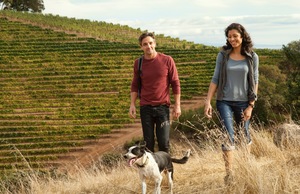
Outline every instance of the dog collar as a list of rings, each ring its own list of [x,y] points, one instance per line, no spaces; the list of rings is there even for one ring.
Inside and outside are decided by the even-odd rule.
[[[136,164],[139,168],[143,168],[144,167],[148,164],[149,160],[149,157],[147,155],[145,162],[141,165],[136,163]]]

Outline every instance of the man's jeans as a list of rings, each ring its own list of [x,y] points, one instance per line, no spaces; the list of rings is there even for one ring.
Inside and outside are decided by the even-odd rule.
[[[223,126],[227,131],[228,133],[231,146],[234,146],[235,142],[234,133],[235,126],[237,128],[236,132],[239,133],[242,129],[244,133],[244,135],[245,139],[246,137],[247,144],[251,142],[251,139],[249,129],[250,120],[244,121],[242,119],[243,112],[248,106],[248,101],[226,101],[222,100],[224,101],[217,101],[216,106],[221,118],[221,122]]]
[[[159,151],[162,151],[169,152],[169,143],[170,123],[169,108],[167,105],[163,105],[155,106],[145,105],[147,106],[141,106],[140,109],[140,113],[143,131],[144,140],[146,141],[146,145],[149,150],[153,152],[154,152],[155,138],[155,133],[157,139]]]

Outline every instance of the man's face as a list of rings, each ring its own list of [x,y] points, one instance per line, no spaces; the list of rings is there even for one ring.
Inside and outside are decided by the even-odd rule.
[[[155,53],[156,52],[155,50],[156,44],[155,39],[151,38],[153,37],[148,36],[147,37],[143,39],[141,44],[141,48],[143,51],[145,55],[151,55]]]

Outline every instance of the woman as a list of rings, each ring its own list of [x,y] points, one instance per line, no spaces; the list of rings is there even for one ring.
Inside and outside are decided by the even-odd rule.
[[[229,138],[229,143],[222,145],[223,154],[225,162],[225,166],[227,174],[226,179],[231,176],[232,170],[232,152],[235,148],[234,126],[237,126],[237,130],[243,130],[248,148],[252,142],[249,130],[250,119],[257,96],[258,84],[258,68],[259,62],[258,55],[252,50],[253,44],[250,36],[242,25],[237,23],[231,23],[225,30],[225,35],[227,38],[226,44],[218,54],[216,61],[216,65],[213,77],[209,87],[204,112],[207,118],[212,118],[212,110],[211,101],[215,93],[217,93],[217,98],[216,107],[221,119],[221,122],[227,133]]]

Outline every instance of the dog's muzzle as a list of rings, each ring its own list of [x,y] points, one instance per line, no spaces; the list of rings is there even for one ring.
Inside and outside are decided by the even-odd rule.
[[[137,159],[136,157],[131,158],[127,155],[124,155],[124,158],[127,160],[128,164],[130,167],[133,166],[133,165]]]

